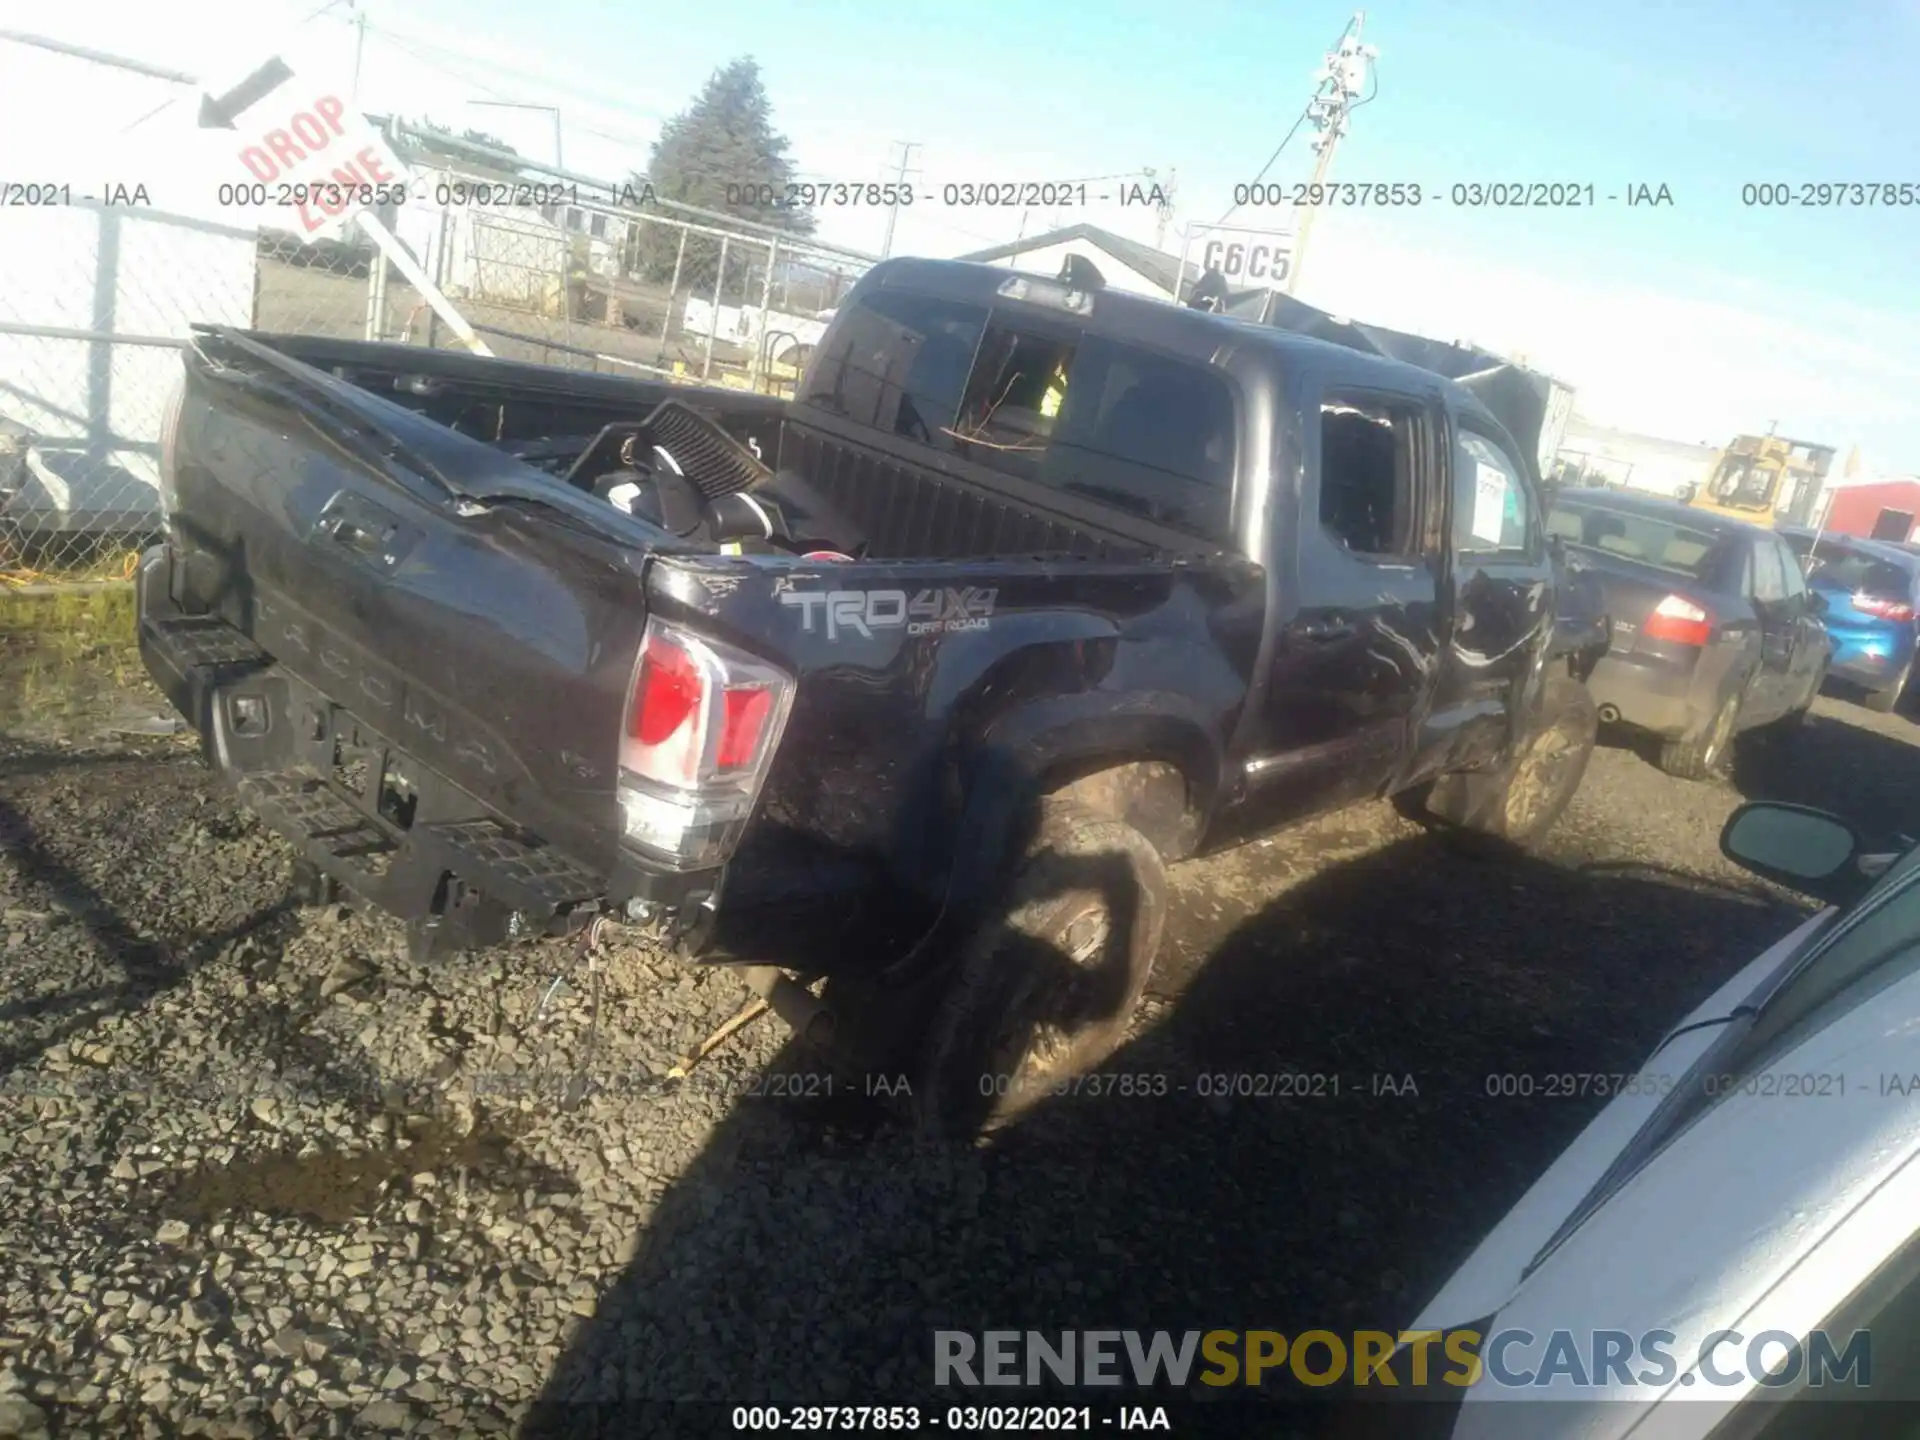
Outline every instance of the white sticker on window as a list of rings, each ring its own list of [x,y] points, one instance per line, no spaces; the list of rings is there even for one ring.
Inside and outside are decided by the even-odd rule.
[[[1510,479],[1502,468],[1476,462],[1476,484],[1471,529],[1473,538],[1498,546],[1503,536]]]

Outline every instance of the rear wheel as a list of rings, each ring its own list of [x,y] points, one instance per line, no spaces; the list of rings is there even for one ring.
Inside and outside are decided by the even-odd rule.
[[[1707,724],[1695,733],[1662,742],[1658,762],[1662,770],[1679,778],[1694,780],[1706,780],[1722,774],[1732,751],[1741,703],[1741,690],[1735,687],[1722,701]]]
[[[1870,692],[1865,698],[1864,703],[1867,708],[1878,713],[1891,713],[1897,710],[1911,676],[1913,663],[1911,657],[1898,675],[1887,687]]]
[[[922,1075],[913,1092],[921,1129],[944,1136],[969,1136],[1004,1123],[1034,1107],[1063,1083],[1105,1059],[1122,1040],[1148,980],[1164,926],[1168,890],[1164,864],[1154,847],[1132,827],[1078,805],[1050,801],[1040,830],[1000,906],[961,947],[946,992],[930,1025]]]

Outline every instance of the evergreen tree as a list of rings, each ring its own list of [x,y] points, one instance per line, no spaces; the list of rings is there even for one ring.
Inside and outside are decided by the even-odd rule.
[[[742,56],[716,71],[689,107],[664,125],[650,157],[648,177],[633,177],[635,189],[650,181],[657,198],[679,201],[804,236],[812,233],[816,222],[811,210],[764,203],[768,197],[780,202],[795,172],[786,137],[776,132],[758,63]],[[673,275],[682,232],[671,226],[645,225],[635,245],[637,269],[648,280],[663,284]],[[721,242],[706,236],[688,235],[680,286],[711,290],[717,270]],[[722,299],[737,303],[748,288],[749,270],[756,281],[763,272],[766,250],[757,244],[731,247]]]

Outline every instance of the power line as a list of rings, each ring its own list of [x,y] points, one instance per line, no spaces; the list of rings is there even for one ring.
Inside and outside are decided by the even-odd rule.
[[[1265,163],[1251,184],[1256,186],[1261,183],[1300,128],[1312,114],[1324,85],[1324,81],[1316,90],[1299,116]],[[1328,48],[1330,52],[1337,52],[1353,30],[1352,18]],[[1214,224],[1221,225],[1241,208],[1241,204],[1235,203]]]
[[[899,192],[896,188],[895,197],[889,207],[887,223],[880,254],[884,259],[890,256],[894,233],[900,207]],[[909,171],[908,166],[914,149],[923,148],[920,142],[894,142],[901,146],[901,154],[897,173],[895,177],[896,187],[905,185]],[[912,174],[922,173],[916,169]]]
[[[476,85],[504,98],[510,98],[495,86],[434,59],[427,51],[513,79],[608,110],[663,122],[671,117],[633,104],[625,99],[615,99],[609,93],[585,90],[571,81],[544,75],[468,54],[439,43],[400,33],[379,25],[369,24],[369,30],[442,72]]]

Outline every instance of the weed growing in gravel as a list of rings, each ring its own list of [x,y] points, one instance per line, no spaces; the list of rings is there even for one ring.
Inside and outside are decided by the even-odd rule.
[[[0,733],[17,737],[70,737],[135,713],[160,714],[166,707],[144,678],[135,643],[134,597],[131,587],[119,587],[41,595],[0,595]]]

